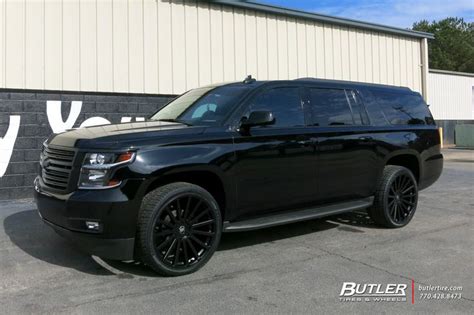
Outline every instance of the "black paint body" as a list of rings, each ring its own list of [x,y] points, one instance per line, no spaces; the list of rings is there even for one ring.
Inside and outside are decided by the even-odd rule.
[[[298,80],[294,81],[254,82],[254,87],[235,107],[233,113],[222,126],[188,126],[176,123],[151,121],[91,127],[72,131],[50,137],[47,146],[76,150],[74,165],[67,191],[58,191],[45,185],[40,175],[37,179],[35,196],[41,216],[61,233],[76,240],[90,252],[106,258],[121,259],[133,259],[133,246],[138,212],[144,195],[151,189],[171,181],[190,181],[205,184],[216,195],[225,221],[236,221],[269,213],[373,196],[384,167],[390,160],[402,165],[405,158],[418,180],[420,189],[426,188],[437,180],[441,173],[443,161],[438,130],[435,124],[411,125],[374,125],[369,119],[361,125],[324,127],[312,126],[290,128],[256,127],[245,133],[239,132],[239,122],[250,99],[261,91],[276,86],[325,87],[356,90],[364,104],[370,103],[371,91],[375,89],[389,90],[394,93],[407,93],[409,89],[334,81]],[[135,161],[116,170],[114,177],[123,181],[119,187],[105,190],[77,190],[77,184],[80,168],[86,152],[122,152],[131,150],[138,152]],[[103,230],[95,234],[85,231],[84,220],[97,220],[103,224]]]

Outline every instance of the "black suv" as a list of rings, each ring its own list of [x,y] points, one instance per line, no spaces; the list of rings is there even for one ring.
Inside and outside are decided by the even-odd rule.
[[[217,248],[222,232],[246,231],[331,215],[366,208],[375,223],[390,228],[404,227],[411,220],[417,207],[418,191],[434,183],[441,174],[443,163],[438,130],[427,106],[420,95],[407,88],[337,81],[302,79],[291,81],[256,81],[249,77],[244,82],[216,85],[194,89],[176,98],[144,122],[115,124],[78,129],[51,136],[44,144],[40,161],[40,174],[35,180],[35,196],[41,218],[60,234],[72,240],[92,254],[108,259],[141,261],[163,275],[181,275],[193,272],[205,265]]]

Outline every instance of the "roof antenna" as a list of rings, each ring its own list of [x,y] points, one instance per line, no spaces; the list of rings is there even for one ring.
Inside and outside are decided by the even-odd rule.
[[[249,84],[257,81],[255,80],[257,79],[255,79],[251,77],[253,76],[249,75],[244,79],[243,83],[245,84]]]

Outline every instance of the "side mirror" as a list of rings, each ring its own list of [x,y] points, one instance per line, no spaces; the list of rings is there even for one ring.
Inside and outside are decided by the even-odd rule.
[[[248,118],[243,120],[241,123],[241,129],[243,129],[247,130],[252,127],[257,126],[261,126],[270,125],[275,123],[275,119],[273,116],[272,112],[268,111],[254,111],[252,112],[251,112]]]

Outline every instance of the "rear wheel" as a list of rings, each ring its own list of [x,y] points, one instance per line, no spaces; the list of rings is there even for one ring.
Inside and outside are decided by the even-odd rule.
[[[397,228],[402,227],[408,224],[412,218],[416,210],[418,198],[418,189],[416,180],[410,170],[401,166],[389,165],[384,168],[383,174],[376,192],[373,206],[369,209],[369,213],[372,219],[379,225],[391,228]]]
[[[138,226],[138,244],[142,261],[159,273],[166,276],[177,276],[194,272],[206,264],[216,250],[220,240],[222,227],[220,211],[217,203],[210,193],[202,188],[192,184],[179,182],[170,184],[157,188],[146,195],[142,203]]]

